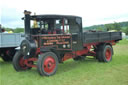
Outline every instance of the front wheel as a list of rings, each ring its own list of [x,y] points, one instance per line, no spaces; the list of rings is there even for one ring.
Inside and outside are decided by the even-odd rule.
[[[37,65],[37,69],[40,75],[43,76],[50,76],[55,74],[58,67],[58,59],[56,55],[57,54],[55,54],[52,52],[46,52],[48,53],[41,54],[38,59]]]
[[[22,53],[20,52],[22,51],[18,51],[15,55],[13,59],[13,63],[12,61],[14,69],[17,71],[21,71],[29,69],[31,69],[31,67],[26,66],[25,63],[25,59],[22,57],[24,57]]]

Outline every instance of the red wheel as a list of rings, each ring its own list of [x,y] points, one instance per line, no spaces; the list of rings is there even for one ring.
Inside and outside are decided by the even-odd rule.
[[[38,73],[39,71],[40,75],[45,76],[50,76],[56,73],[56,71],[58,67],[58,59],[56,55],[57,54],[55,54],[52,52],[48,52],[46,53],[45,53],[41,55],[40,56],[38,59],[37,65]]]
[[[23,56],[21,52],[22,51],[18,51],[15,55],[13,59],[13,63],[12,61],[14,69],[17,71],[21,71],[29,69],[31,69],[31,67],[26,66],[25,63],[25,59],[23,59]]]
[[[109,61],[110,60],[112,55],[111,50],[112,49],[108,48],[106,50],[105,57],[106,55],[106,60]]]
[[[98,45],[98,50],[96,51],[96,55],[97,59],[101,62],[108,62],[112,60],[113,50],[112,46],[104,44],[103,44],[99,46]]]

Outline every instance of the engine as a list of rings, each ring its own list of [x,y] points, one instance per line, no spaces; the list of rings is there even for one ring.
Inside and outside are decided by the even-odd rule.
[[[20,49],[23,55],[26,56],[33,57],[36,53],[37,45],[35,41],[33,40],[28,40],[26,39],[22,41],[20,47],[22,49]]]

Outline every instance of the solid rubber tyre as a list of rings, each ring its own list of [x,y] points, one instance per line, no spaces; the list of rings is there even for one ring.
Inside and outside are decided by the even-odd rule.
[[[37,64],[37,69],[40,75],[43,76],[51,76],[55,74],[57,70],[58,66],[58,58],[55,53],[51,52],[48,52],[41,54],[38,59]]]
[[[99,45],[98,48],[97,53],[96,51],[96,56],[99,62],[110,62],[112,60],[113,50],[112,46],[111,45],[101,44],[103,45]]]
[[[23,56],[21,52],[22,51],[17,51],[19,52],[16,52],[15,56],[14,54],[13,63],[12,61],[14,69],[17,71],[23,71],[29,69],[31,69],[31,67],[26,67],[28,66],[24,65],[23,60],[24,62]]]

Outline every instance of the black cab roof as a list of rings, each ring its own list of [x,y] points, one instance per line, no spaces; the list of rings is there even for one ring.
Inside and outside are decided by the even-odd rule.
[[[46,15],[31,15],[32,20],[33,19],[36,18],[37,19],[50,18],[56,18],[54,19],[62,18],[71,19],[80,18],[82,17],[70,15],[59,15],[53,14],[55,15],[51,14],[53,15],[48,14]]]

